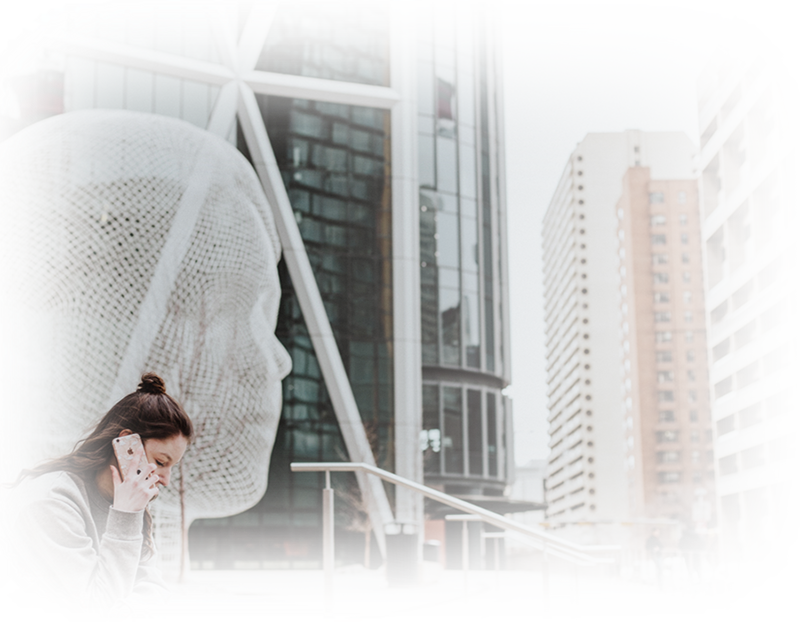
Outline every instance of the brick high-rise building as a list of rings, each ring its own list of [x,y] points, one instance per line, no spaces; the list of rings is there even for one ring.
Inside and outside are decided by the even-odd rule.
[[[713,499],[714,473],[707,367],[700,215],[696,180],[652,180],[648,167],[632,167],[624,174],[622,195],[617,205],[619,251],[622,371],[624,410],[623,428],[629,503],[633,517],[669,518],[706,528],[711,517],[709,499]]]
[[[544,283],[550,451],[546,473],[547,520],[567,528],[566,535],[588,542],[605,540],[598,529],[582,530],[578,525],[620,522],[629,518],[622,434],[624,400],[620,391],[619,369],[622,362],[618,332],[620,317],[616,204],[622,193],[622,179],[629,167],[648,166],[654,179],[687,179],[693,176],[692,159],[695,147],[682,132],[643,132],[631,130],[621,133],[589,133],[571,155],[546,214],[543,225]]]

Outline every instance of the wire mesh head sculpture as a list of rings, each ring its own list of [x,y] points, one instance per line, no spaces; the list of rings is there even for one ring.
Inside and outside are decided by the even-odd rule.
[[[159,116],[120,111],[81,111],[50,118],[0,144],[0,213],[3,219],[0,259],[5,267],[3,288],[16,306],[9,320],[28,324],[14,351],[3,354],[8,369],[23,358],[16,372],[31,390],[16,431],[24,430],[30,460],[66,453],[88,428],[118,399],[135,388],[138,376],[147,369],[159,373],[193,419],[197,434],[174,485],[166,489],[154,508],[157,542],[169,549],[169,525],[179,522],[179,490],[183,488],[184,525],[199,517],[227,516],[253,506],[265,492],[268,464],[281,408],[281,379],[290,371],[290,359],[274,334],[280,296],[277,266],[281,250],[272,217],[256,176],[246,159],[225,141],[184,122]]]

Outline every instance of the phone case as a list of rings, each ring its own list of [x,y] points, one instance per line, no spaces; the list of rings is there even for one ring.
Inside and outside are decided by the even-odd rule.
[[[132,467],[133,458],[138,448],[143,447],[141,437],[137,434],[131,434],[121,437],[115,438],[113,442],[113,446],[118,462],[122,479],[126,479],[128,473]],[[143,450],[139,464],[135,467],[137,475],[147,464],[147,458]]]

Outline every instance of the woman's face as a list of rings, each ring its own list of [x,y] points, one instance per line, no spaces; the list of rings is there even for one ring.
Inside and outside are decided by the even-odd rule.
[[[179,463],[185,452],[188,445],[187,438],[177,433],[176,435],[166,439],[148,439],[144,441],[144,448],[148,463],[155,464],[156,468],[155,472],[159,478],[158,485],[164,487],[168,486],[170,482],[172,468]]]
[[[155,473],[159,476],[158,486],[165,487],[170,484],[172,468],[180,462],[188,446],[188,439],[179,433],[164,439],[144,439],[143,444],[147,463],[156,465]],[[126,429],[118,434],[123,437],[133,433],[130,429]]]

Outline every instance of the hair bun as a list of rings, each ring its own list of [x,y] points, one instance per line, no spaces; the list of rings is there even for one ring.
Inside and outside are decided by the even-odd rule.
[[[156,374],[152,373],[145,373],[142,377],[138,389],[139,392],[157,395],[165,394],[166,392],[165,384],[162,378]]]

